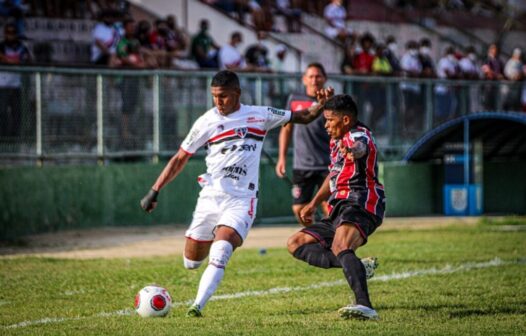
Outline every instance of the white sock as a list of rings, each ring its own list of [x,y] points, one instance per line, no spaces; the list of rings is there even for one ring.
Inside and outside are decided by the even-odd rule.
[[[211,246],[209,256],[209,264],[203,274],[200,281],[197,295],[194,304],[197,304],[202,310],[207,302],[216,290],[224,275],[225,267],[228,262],[233,251],[233,246],[227,241],[221,240],[219,241],[215,241]]]
[[[184,256],[183,257],[184,263],[184,267],[187,269],[197,269],[202,264],[203,260],[199,261],[195,261],[188,259]]]

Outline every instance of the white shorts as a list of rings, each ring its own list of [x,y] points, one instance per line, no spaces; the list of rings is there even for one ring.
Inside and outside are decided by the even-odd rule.
[[[216,226],[221,225],[227,226],[232,228],[239,234],[243,241],[245,240],[256,216],[257,201],[257,197],[240,197],[204,188],[200,193],[193,216],[192,222],[185,234],[186,237],[199,242],[210,242],[214,240]]]

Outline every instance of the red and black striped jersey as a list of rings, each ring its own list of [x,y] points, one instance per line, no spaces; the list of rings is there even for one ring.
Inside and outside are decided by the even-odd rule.
[[[370,213],[383,219],[385,208],[385,194],[383,185],[378,181],[377,148],[370,130],[360,123],[355,126],[341,139],[337,140],[331,139],[330,145],[331,161],[329,168],[330,187],[331,195],[329,199],[329,204],[333,205],[338,201],[344,199],[351,201],[352,203],[361,207]],[[343,141],[345,147],[352,147],[355,142],[360,141],[366,145],[366,154],[362,157],[353,161],[348,158],[340,152],[341,141]]]

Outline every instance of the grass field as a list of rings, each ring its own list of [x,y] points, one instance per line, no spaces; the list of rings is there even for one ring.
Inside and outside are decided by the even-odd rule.
[[[219,290],[204,310],[204,318],[196,319],[183,317],[189,300],[193,299],[203,267],[197,271],[184,270],[180,255],[155,258],[73,260],[30,257],[0,258],[0,335],[344,335],[526,335],[526,220],[517,218],[498,222],[485,219],[475,226],[459,226],[422,230],[380,230],[371,237],[369,244],[358,251],[359,256],[375,255],[381,262],[375,277],[369,283],[372,301],[381,317],[379,322],[343,320],[336,313],[337,309],[348,303],[350,294],[339,269],[327,270],[314,268],[291,257],[284,248],[270,249],[262,256],[257,249],[241,250],[233,256]],[[175,303],[167,318],[144,319],[137,316],[132,309],[134,296],[139,289],[152,282],[168,288]]]

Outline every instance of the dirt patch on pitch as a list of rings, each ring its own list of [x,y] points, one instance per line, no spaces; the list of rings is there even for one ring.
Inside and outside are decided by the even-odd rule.
[[[147,257],[155,256],[181,255],[184,248],[184,228],[180,226],[150,226],[148,227],[116,228],[106,228],[87,230],[79,230],[29,236],[24,238],[18,246],[0,246],[0,258],[23,256],[30,256],[77,259]],[[457,218],[445,217],[387,218],[379,230],[405,229],[410,230],[422,230],[453,225],[474,225],[478,222],[478,218],[468,217]],[[289,236],[300,229],[299,225],[285,225],[283,226],[274,226],[254,227],[242,248],[261,248],[284,247]]]

